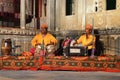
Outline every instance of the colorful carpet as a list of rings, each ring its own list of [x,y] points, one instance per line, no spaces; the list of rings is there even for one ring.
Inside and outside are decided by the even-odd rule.
[[[23,59],[22,57],[21,59],[17,57],[9,56],[8,58],[0,57],[0,69],[3,70],[60,70],[77,71],[98,71],[115,72],[120,72],[120,56],[101,56],[92,58],[86,57],[73,57],[65,58],[62,56],[57,56],[49,58],[42,57],[38,58],[34,58],[34,57],[28,59],[26,58]]]

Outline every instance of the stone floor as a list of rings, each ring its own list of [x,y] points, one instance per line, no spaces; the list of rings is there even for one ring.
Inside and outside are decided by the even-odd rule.
[[[9,72],[9,70],[5,71],[4,70],[0,70],[0,80],[120,80],[120,73],[116,73],[104,72],[98,71],[100,72],[85,72],[69,71],[33,71],[25,70],[27,71],[23,70],[15,71],[10,70]]]

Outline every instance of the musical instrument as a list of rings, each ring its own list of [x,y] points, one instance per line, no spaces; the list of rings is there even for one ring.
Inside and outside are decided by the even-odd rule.
[[[4,55],[10,55],[12,51],[12,44],[10,43],[12,43],[11,40],[12,39],[2,39],[1,54]]]
[[[55,49],[55,46],[53,45],[49,45],[47,46],[46,47],[47,53],[54,53]]]
[[[87,51],[86,53],[87,49],[81,46],[77,46],[75,47],[71,47],[67,48],[70,49],[68,51],[69,55],[67,56],[87,56]]]

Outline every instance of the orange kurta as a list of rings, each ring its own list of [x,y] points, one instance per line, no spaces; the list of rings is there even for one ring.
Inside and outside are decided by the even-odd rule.
[[[54,36],[53,36],[49,33],[47,33],[43,38],[41,33],[40,33],[38,34],[33,38],[31,42],[33,44],[31,45],[35,47],[36,44],[42,44],[42,43],[44,39],[44,46],[45,46],[49,44],[54,43],[55,46],[58,42]]]
[[[90,43],[93,42],[94,44],[96,40],[96,37],[91,34],[87,37],[89,38],[86,38],[86,34],[82,35],[77,41],[78,45],[79,44],[81,43],[84,47],[85,46]],[[95,48],[95,44],[93,46],[92,44],[88,46],[88,50],[89,49]]]

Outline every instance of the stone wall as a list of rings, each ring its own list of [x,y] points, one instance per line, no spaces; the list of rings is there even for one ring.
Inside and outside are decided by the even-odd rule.
[[[36,33],[38,33],[38,31],[32,30],[33,31],[29,30],[15,29],[13,29],[1,28],[0,31],[0,49],[2,46],[1,47],[2,41],[2,39],[6,39],[10,38],[12,42],[12,54],[15,55],[19,55],[23,52],[25,51],[29,51],[32,46],[31,45],[31,40]],[[103,54],[118,55],[120,55],[120,29],[113,29],[101,30],[97,30],[96,28],[95,33],[95,34],[97,38],[97,48],[99,55],[100,53]],[[75,30],[66,30],[68,31],[63,31],[49,32],[52,33],[58,40],[59,45],[58,43],[57,48],[57,49],[60,48],[61,39],[62,41],[66,36],[67,35],[73,38],[79,38],[81,34],[82,35],[84,32],[85,31]],[[0,55],[1,53],[1,48],[0,50]]]
[[[2,40],[5,39],[11,39],[12,43],[11,42],[12,48],[12,54],[15,55],[19,55],[24,51],[30,51],[28,50],[32,47],[31,44],[31,40],[33,37],[37,32],[35,31],[28,30],[16,29],[2,28],[0,30],[0,49],[2,46]],[[0,50],[0,55],[1,53],[1,48]]]
[[[115,28],[119,28],[120,24],[119,22],[120,18],[119,14],[120,16],[119,12],[120,12],[119,10],[116,10],[114,11],[100,12],[94,13],[90,13],[88,14],[86,19],[86,23],[92,24],[92,19],[94,19],[94,28],[99,29],[108,29]]]

